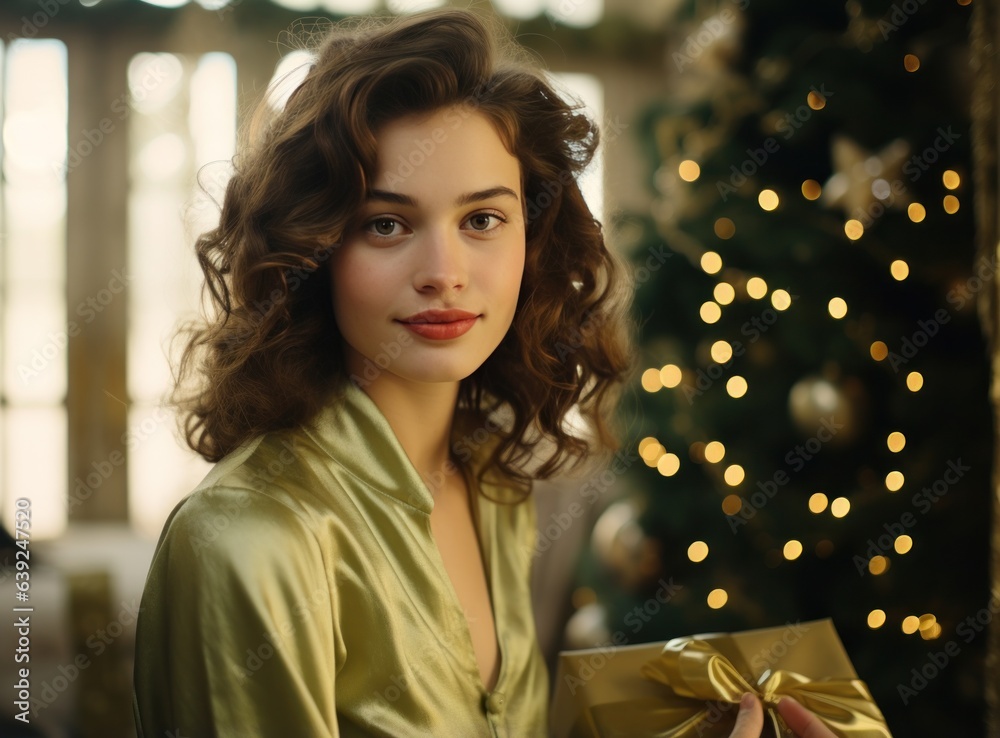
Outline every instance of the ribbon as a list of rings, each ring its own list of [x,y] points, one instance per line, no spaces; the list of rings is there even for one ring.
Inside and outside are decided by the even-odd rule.
[[[755,693],[763,702],[768,721],[778,738],[792,735],[775,707],[783,696],[793,697],[813,713],[839,738],[893,738],[864,681],[857,679],[826,679],[813,681],[798,673],[785,670],[766,670],[755,685],[751,685],[731,662],[708,642],[694,638],[680,638],[666,643],[658,656],[642,665],[640,675],[668,687],[661,696],[594,705],[580,718],[573,735],[617,736],[635,738],[728,738],[734,725],[740,699],[745,692]]]

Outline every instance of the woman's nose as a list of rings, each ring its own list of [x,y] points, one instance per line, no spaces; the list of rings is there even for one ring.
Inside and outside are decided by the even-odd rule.
[[[467,283],[468,271],[466,247],[459,233],[441,228],[429,230],[424,237],[418,250],[418,262],[414,277],[414,286],[419,291],[432,291],[445,292],[463,289]]]

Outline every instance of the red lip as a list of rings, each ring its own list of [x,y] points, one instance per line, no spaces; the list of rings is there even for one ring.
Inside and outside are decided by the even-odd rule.
[[[462,310],[456,309],[449,309],[447,310],[429,310],[421,312],[399,320],[399,322],[411,324],[438,323],[447,323],[472,319],[479,315]]]

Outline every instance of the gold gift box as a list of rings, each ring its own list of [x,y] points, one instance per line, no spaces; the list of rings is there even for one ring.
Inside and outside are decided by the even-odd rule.
[[[754,691],[763,699],[766,711],[764,737],[790,736],[774,707],[783,695],[790,695],[823,716],[828,727],[841,738],[892,738],[883,717],[863,682],[859,680],[830,618],[729,634],[709,633],[654,643],[616,646],[560,652],[554,696],[550,709],[550,738],[727,738],[732,729],[742,691]]]

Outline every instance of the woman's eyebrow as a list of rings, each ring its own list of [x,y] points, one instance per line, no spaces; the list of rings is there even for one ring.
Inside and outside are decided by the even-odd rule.
[[[484,190],[462,194],[455,200],[455,206],[460,207],[475,202],[502,196],[509,196],[519,202],[519,196],[511,189],[505,186],[495,186]],[[367,194],[366,201],[378,200],[402,205],[417,206],[417,201],[409,195],[377,189],[373,189]]]

